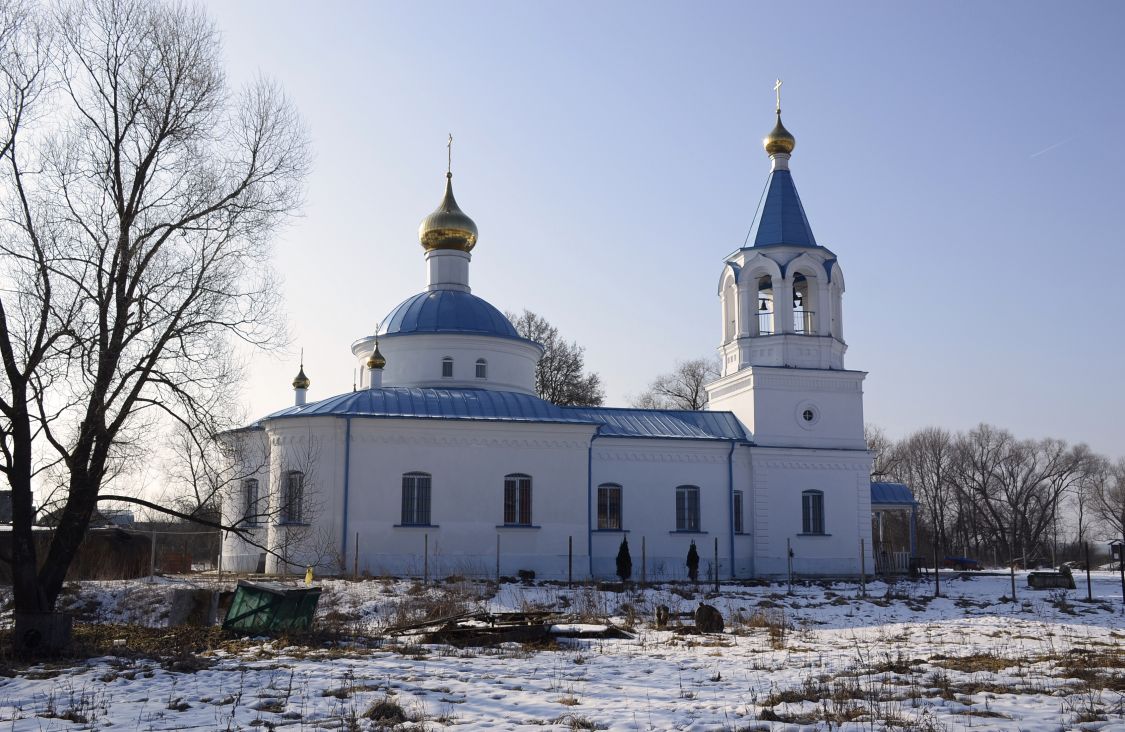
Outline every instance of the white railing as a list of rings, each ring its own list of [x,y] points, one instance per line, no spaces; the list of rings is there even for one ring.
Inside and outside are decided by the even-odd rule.
[[[875,568],[877,573],[882,574],[904,574],[908,572],[910,555],[909,551],[892,551],[890,552],[877,550],[875,554]]]

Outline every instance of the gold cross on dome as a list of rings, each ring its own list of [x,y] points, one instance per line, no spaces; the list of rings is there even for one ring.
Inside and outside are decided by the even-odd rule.
[[[774,88],[776,96],[776,106],[777,112],[780,112],[780,89],[783,82],[778,78],[775,83]]]
[[[450,132],[448,136],[447,151],[447,173],[451,173],[451,157],[453,137]]]

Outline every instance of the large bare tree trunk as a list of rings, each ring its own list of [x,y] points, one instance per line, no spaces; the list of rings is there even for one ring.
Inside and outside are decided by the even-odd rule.
[[[218,31],[199,8],[153,0],[59,1],[51,6],[0,0],[0,237],[0,345],[5,377],[0,384],[0,468],[13,492],[13,568],[16,610],[31,613],[51,611],[107,485],[153,449],[153,437],[178,424],[201,442],[235,425],[230,405],[240,374],[230,354],[235,340],[266,348],[280,344],[283,332],[269,260],[269,238],[277,226],[298,207],[308,162],[307,142],[299,118],[278,89],[263,79],[234,94],[225,87]],[[49,485],[56,527],[45,556],[36,556],[34,492]],[[115,492],[114,500],[131,500],[184,517],[192,514]]]

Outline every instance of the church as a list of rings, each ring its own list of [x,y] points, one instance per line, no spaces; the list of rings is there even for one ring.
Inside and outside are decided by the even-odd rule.
[[[419,226],[427,280],[423,290],[390,310],[377,331],[350,344],[362,376],[354,391],[311,402],[304,367],[293,382],[296,403],[224,438],[240,471],[236,489],[223,505],[224,523],[246,528],[223,536],[221,567],[234,571],[303,572],[307,564],[327,574],[509,576],[532,571],[539,579],[613,578],[620,544],[628,540],[635,578],[670,579],[686,578],[685,558],[693,541],[701,558],[699,576],[725,579],[797,575],[855,575],[873,569],[871,458],[863,435],[863,372],[846,368],[842,302],[846,284],[839,258],[815,239],[788,166],[796,141],[782,124],[779,102],[775,126],[763,142],[770,162],[767,184],[745,244],[727,257],[718,278],[721,376],[707,387],[708,405],[703,411],[558,406],[538,398],[533,385],[542,346],[521,337],[503,313],[471,290],[469,272],[478,226],[456,204],[449,172],[442,202]]]

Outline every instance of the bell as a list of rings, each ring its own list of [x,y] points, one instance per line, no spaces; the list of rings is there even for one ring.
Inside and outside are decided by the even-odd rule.
[[[803,303],[803,299],[801,294],[798,292],[794,294],[794,303],[795,307],[801,307]]]
[[[759,310],[762,312],[768,312],[768,300],[764,298],[760,298],[760,305]]]

